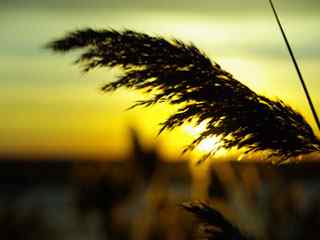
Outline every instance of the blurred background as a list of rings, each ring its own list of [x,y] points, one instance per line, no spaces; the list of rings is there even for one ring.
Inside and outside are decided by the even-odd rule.
[[[319,224],[320,185],[318,156],[302,159],[292,165],[275,166],[259,161],[264,157],[243,156],[236,152],[221,151],[211,160],[196,166],[196,160],[214,146],[216,139],[207,139],[193,153],[181,155],[182,148],[199,134],[204,126],[183,125],[180,129],[157,136],[159,126],[175,109],[164,104],[148,109],[125,110],[137,100],[145,97],[140,93],[122,90],[110,95],[102,94],[98,89],[105,83],[111,81],[121,73],[117,70],[103,69],[85,74],[72,64],[75,56],[54,55],[43,48],[46,43],[70,31],[87,27],[99,28],[130,29],[193,43],[243,83],[259,93],[272,98],[280,98],[302,113],[311,125],[315,126],[305,98],[267,1],[248,0],[244,1],[183,0],[157,1],[135,0],[51,1],[29,0],[0,0],[0,7],[0,193],[0,227],[3,239],[192,239],[198,235],[195,219],[180,208],[180,202],[195,200],[206,200],[244,230],[261,239],[307,239],[315,233]],[[320,50],[318,46],[320,39],[320,2],[315,0],[283,0],[274,1],[300,64],[316,108],[320,110],[318,71],[320,60]]]
[[[1,239],[98,239],[199,239],[203,234],[198,226],[199,222],[181,207],[182,203],[200,200],[209,204],[220,212],[229,220],[243,231],[256,239],[310,239],[317,236],[320,222],[320,179],[319,175],[320,163],[316,161],[304,161],[300,163],[277,166],[264,162],[242,161],[232,161],[228,158],[223,161],[207,161],[199,165],[193,165],[191,160],[183,159],[169,161],[160,154],[157,146],[146,146],[141,143],[138,133],[134,130],[130,130],[130,157],[126,159],[111,159],[107,161],[87,159],[61,158],[18,158],[3,159],[0,163],[0,217]]]

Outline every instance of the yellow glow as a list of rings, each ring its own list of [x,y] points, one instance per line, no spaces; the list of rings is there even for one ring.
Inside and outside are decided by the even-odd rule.
[[[184,131],[190,135],[196,137],[194,136],[199,136],[201,132],[203,132],[204,131],[206,127],[206,123],[204,122],[200,123],[199,125],[195,126],[189,124],[184,126]]]
[[[204,139],[194,150],[201,154],[208,153],[216,148],[219,141],[219,139],[215,137],[211,137]],[[185,125],[184,127],[184,131],[191,136],[195,138],[201,135],[199,134],[204,131],[206,127],[206,122],[202,122],[202,123],[196,126],[190,125]]]
[[[215,148],[217,143],[218,143],[218,139],[213,137],[209,138],[208,138],[204,140],[197,146],[196,150],[198,150],[198,151],[206,153],[211,151]]]

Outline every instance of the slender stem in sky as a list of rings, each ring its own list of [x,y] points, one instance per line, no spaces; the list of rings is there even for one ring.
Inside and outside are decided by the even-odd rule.
[[[287,38],[284,30],[282,26],[279,18],[273,3],[272,0],[269,0],[269,1],[279,27],[289,52],[294,65],[301,83],[306,96],[311,110],[316,123],[319,130],[320,130],[320,122],[315,109],[309,93],[306,85],[301,72],[298,64],[296,60],[291,47]]]

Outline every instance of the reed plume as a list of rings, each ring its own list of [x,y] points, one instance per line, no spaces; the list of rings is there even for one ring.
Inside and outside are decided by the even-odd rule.
[[[246,234],[241,233],[239,229],[235,226],[228,220],[218,211],[209,205],[202,202],[194,202],[190,203],[185,203],[181,205],[185,210],[193,214],[197,218],[199,219],[201,223],[200,227],[201,233],[200,238],[208,240],[229,240],[233,239],[240,240],[254,240],[254,238],[244,235]]]
[[[123,75],[102,87],[102,91],[109,92],[123,87],[151,93],[151,97],[146,100],[139,101],[132,107],[141,106],[147,107],[162,102],[178,106],[177,112],[171,115],[162,125],[160,132],[164,130],[171,130],[187,122],[198,124],[206,122],[206,129],[186,147],[185,151],[192,150],[206,138],[214,136],[221,139],[218,144],[206,157],[210,156],[221,148],[229,149],[233,148],[244,149],[246,153],[261,151],[266,151],[272,156],[279,157],[279,161],[320,150],[320,142],[302,115],[280,100],[272,100],[256,93],[240,82],[216,63],[211,61],[207,56],[191,43],[187,44],[175,39],[168,40],[161,37],[154,37],[141,33],[128,30],[122,31],[85,29],[72,32],[60,39],[51,42],[46,46],[55,52],[65,53],[78,49],[83,50],[76,62],[86,71],[102,67],[120,67],[123,71]]]

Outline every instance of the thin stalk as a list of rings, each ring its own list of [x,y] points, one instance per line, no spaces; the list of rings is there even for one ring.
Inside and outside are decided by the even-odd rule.
[[[311,110],[316,123],[319,130],[320,130],[320,122],[316,111],[312,101],[306,85],[301,72],[298,64],[294,55],[291,47],[288,40],[284,30],[282,26],[276,10],[272,1],[273,0],[269,0],[271,7],[275,16],[276,20],[281,32],[292,60],[296,70],[301,83]]]

